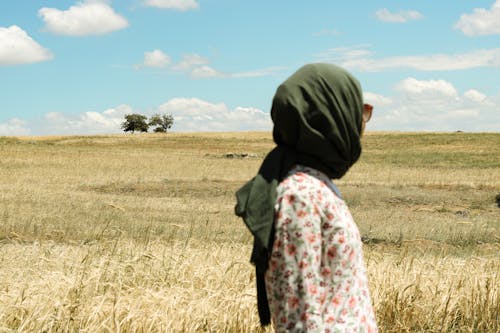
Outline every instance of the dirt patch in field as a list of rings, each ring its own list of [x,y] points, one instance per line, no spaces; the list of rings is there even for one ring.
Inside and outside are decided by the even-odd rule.
[[[79,190],[92,191],[105,194],[113,194],[139,196],[156,197],[181,197],[200,198],[215,197],[234,196],[235,191],[242,186],[242,182],[218,180],[206,180],[192,181],[190,180],[166,179],[159,182],[136,182],[126,183],[116,182],[100,185],[81,186]]]

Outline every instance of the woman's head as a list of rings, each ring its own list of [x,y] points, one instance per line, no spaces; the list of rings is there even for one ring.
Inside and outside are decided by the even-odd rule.
[[[357,80],[346,70],[334,65],[318,63],[305,65],[279,86],[273,99],[271,115],[274,124],[273,135],[275,142],[280,145],[285,145],[294,150],[307,162],[308,159],[313,160],[313,164],[321,163],[332,178],[340,178],[359,157],[361,152],[360,138],[364,125],[363,117],[364,109],[361,86]]]

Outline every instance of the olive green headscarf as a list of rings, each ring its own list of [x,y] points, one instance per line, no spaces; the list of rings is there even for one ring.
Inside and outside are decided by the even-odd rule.
[[[237,202],[234,213],[242,218],[254,237],[254,245],[250,262],[255,263],[257,276],[258,306],[261,324],[266,325],[270,323],[270,317],[263,277],[268,265],[268,261],[274,237],[274,208],[276,201],[276,187],[293,165],[300,164],[312,167],[335,179],[342,177],[358,159],[361,153],[360,139],[362,127],[363,97],[359,82],[347,71],[335,65],[318,63],[305,65],[279,86],[273,99],[271,115],[274,124],[273,137],[277,145],[265,158],[256,176],[236,192]]]

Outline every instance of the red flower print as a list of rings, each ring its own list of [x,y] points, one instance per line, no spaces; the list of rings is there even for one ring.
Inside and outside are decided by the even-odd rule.
[[[279,248],[283,247],[282,246],[282,241],[279,239],[275,241],[274,246],[274,247]]]
[[[349,306],[352,310],[353,309],[356,307],[357,302],[355,297],[353,295],[349,300]]]
[[[323,305],[325,303],[326,297],[326,292],[321,292],[319,297],[318,299],[320,304]]]
[[[297,216],[300,218],[302,218],[306,216],[307,214],[307,212],[303,210],[299,210],[298,212],[297,210]]]
[[[321,275],[326,278],[327,277],[331,275],[331,269],[328,267],[323,267],[321,270]]]
[[[295,296],[292,296],[288,298],[288,304],[289,308],[294,309],[296,309],[298,307],[299,303],[299,298]]]
[[[377,333],[376,322],[371,303],[358,228],[354,222],[345,203],[334,195],[329,187],[330,181],[327,175],[308,167],[297,166],[278,187],[275,214],[275,239],[265,279],[272,319],[277,332],[294,331],[318,331],[330,333],[343,328],[347,332],[355,332],[359,331]]]
[[[316,235],[312,233],[308,233],[306,236],[306,239],[309,244],[310,244],[314,243],[316,239]]]
[[[340,244],[346,243],[345,242],[345,238],[343,234],[341,234],[340,236],[339,234],[338,241]]]
[[[327,256],[331,259],[334,259],[335,258],[337,254],[337,250],[335,246],[331,246],[333,247],[328,248],[327,252]]]
[[[287,244],[286,247],[287,254],[290,256],[294,256],[296,253],[297,249],[295,245],[296,244]]]
[[[341,296],[337,294],[332,300],[332,305],[333,303],[334,307],[338,307],[342,302],[342,298]]]
[[[352,250],[351,251],[349,254],[349,261],[352,262],[354,261],[355,257],[355,252],[356,251]]]
[[[316,284],[312,284],[308,286],[308,292],[313,295],[316,295],[318,291],[318,288]]]

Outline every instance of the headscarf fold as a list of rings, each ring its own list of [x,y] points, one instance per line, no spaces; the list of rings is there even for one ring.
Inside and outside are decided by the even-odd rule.
[[[258,308],[261,325],[265,326],[270,323],[270,315],[264,281],[264,275],[268,266],[269,255],[272,248],[274,237],[274,209],[277,197],[276,188],[293,165],[300,164],[314,168],[334,179],[341,178],[358,159],[361,153],[360,139],[362,128],[363,99],[360,84],[350,73],[340,67],[330,64],[317,63],[303,66],[278,87],[272,102],[271,115],[274,124],[273,138],[277,146],[265,158],[256,176],[236,192],[237,203],[235,209],[235,214],[243,219],[254,238],[251,262],[256,266]]]

